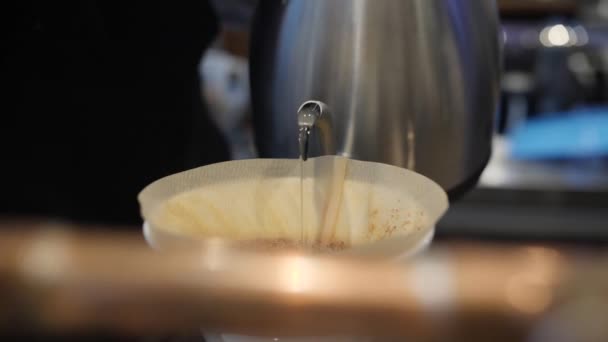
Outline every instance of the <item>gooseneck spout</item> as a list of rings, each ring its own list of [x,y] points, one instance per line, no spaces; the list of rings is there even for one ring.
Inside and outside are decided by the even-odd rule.
[[[318,101],[306,101],[299,109],[297,114],[298,118],[299,133],[298,137],[300,158],[304,161],[308,159],[309,149],[309,138],[313,128],[317,128],[320,134],[320,141],[323,155],[331,155],[336,153],[333,133],[332,130],[332,122],[330,112],[327,105],[325,103]]]

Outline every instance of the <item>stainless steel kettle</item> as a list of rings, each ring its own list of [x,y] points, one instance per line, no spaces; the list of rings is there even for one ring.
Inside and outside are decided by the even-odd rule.
[[[494,114],[498,103],[501,45],[497,8],[495,0],[265,0],[260,2],[256,16],[252,38],[251,75],[256,142],[261,157],[298,157],[298,128],[296,111],[307,100],[321,101],[331,109],[332,132],[336,153],[361,160],[380,162],[412,169],[436,181],[452,194],[459,193],[475,184],[490,157]]]

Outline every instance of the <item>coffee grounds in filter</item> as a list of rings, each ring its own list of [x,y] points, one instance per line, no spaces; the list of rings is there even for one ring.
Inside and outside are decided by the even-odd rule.
[[[187,238],[222,238],[238,242],[245,248],[257,246],[267,250],[298,249],[300,239],[300,166],[298,160],[265,159],[227,162],[204,167],[167,177],[152,184],[139,195],[143,215],[152,229]],[[407,170],[383,164],[364,162],[332,156],[309,159],[305,166],[306,212],[305,220],[308,250],[324,252],[357,251],[362,247],[381,255],[401,252],[431,232],[435,223],[447,209],[447,197],[442,189],[428,178]]]

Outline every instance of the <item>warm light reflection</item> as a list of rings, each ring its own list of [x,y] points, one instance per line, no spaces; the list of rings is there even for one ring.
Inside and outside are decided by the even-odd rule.
[[[210,271],[217,271],[225,267],[225,255],[223,255],[223,243],[221,239],[211,239],[207,241],[206,246],[207,248],[205,252],[203,252],[201,256],[204,267]]]
[[[551,248],[543,247],[525,247],[525,251],[531,259],[535,262],[555,263],[555,262],[559,261],[560,257],[561,257],[560,253],[556,250]]]
[[[523,255],[526,267],[520,272],[509,279],[505,287],[505,294],[508,301],[515,309],[527,314],[536,314],[545,311],[551,303],[553,298],[553,286],[555,283],[558,275],[561,256],[556,250],[543,247],[528,247],[523,250]]]
[[[282,282],[285,286],[283,287],[289,292],[300,293],[306,291],[310,284],[309,279],[313,278],[311,261],[299,256],[294,256],[286,259],[284,264],[282,266]]]
[[[543,312],[550,304],[553,296],[552,291],[545,279],[534,274],[530,273],[531,274],[522,274],[512,277],[508,282],[506,286],[506,295],[509,302],[514,308],[524,313],[534,314]]]
[[[66,240],[62,231],[50,231],[38,239],[33,242],[29,248],[27,248],[23,256],[21,266],[23,271],[29,276],[41,280],[52,280],[59,277],[70,262],[69,247],[69,242]]]

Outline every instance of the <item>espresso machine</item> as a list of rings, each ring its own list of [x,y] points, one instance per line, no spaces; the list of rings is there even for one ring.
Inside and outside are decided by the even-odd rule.
[[[316,115],[327,117],[321,126],[330,128],[319,129],[312,123],[313,132],[309,152],[310,156],[332,153],[360,160],[386,163],[414,170],[436,181],[454,198],[475,185],[490,156],[494,117],[497,108],[501,67],[501,44],[497,5],[494,1],[404,0],[270,0],[260,2],[254,22],[251,51],[251,82],[256,142],[260,157],[294,158],[298,156],[298,118],[297,111],[304,102],[312,100],[318,103]],[[301,106],[309,115],[315,108]],[[329,113],[320,113],[324,106]]]

